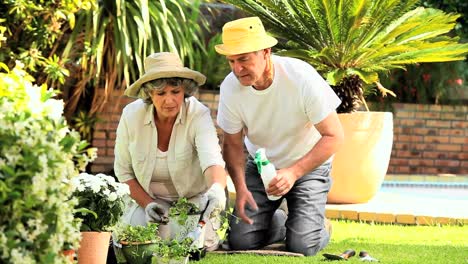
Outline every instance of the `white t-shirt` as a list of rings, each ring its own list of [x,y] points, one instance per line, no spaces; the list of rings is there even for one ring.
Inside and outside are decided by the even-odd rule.
[[[232,72],[227,76],[221,85],[220,94],[220,99],[217,118],[218,125],[227,133],[232,134],[237,133],[244,129],[245,135],[245,144],[250,155],[254,157],[256,150],[261,147],[265,148],[267,157],[278,169],[290,166],[309,152],[321,137],[313,125],[320,122],[338,107],[341,102],[332,89],[312,66],[298,59],[276,56],[272,56],[275,72],[273,81],[270,87],[262,91],[256,90],[251,86],[244,86],[240,83]]]

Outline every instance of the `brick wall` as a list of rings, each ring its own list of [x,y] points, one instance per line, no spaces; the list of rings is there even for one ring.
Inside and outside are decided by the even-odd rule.
[[[113,170],[115,140],[116,136],[116,131],[122,110],[125,108],[123,107],[134,100],[122,95],[122,91],[118,90],[113,92],[112,95],[108,95],[108,101],[103,109],[98,116],[99,120],[94,129],[92,144],[92,146],[98,148],[98,158],[92,163],[90,168],[92,173],[97,173],[99,172],[108,173]]]
[[[388,173],[393,174],[468,174],[468,106],[460,106],[420,105],[414,104],[394,104],[394,143]],[[98,158],[93,163],[90,170],[94,173],[111,171],[113,167],[113,150],[115,142],[115,133],[123,107],[133,100],[122,96],[120,91],[115,91],[108,104],[99,116],[101,121],[96,125],[92,145],[98,148]],[[210,108],[213,119],[216,118],[219,95],[204,91],[200,91],[196,96]]]
[[[93,137],[92,146],[98,148],[98,158],[91,164],[90,169],[92,173],[96,173],[100,172],[107,173],[111,172],[113,169],[115,140],[116,136],[116,131],[122,110],[126,105],[135,100],[122,95],[122,91],[116,89],[111,96],[109,96],[108,102],[101,113],[99,113],[98,117],[100,121],[95,126]],[[219,98],[220,95],[212,92],[200,91],[194,95],[207,105],[211,110],[211,114],[214,121],[216,117]],[[222,131],[218,128],[218,135],[220,135]]]
[[[395,174],[468,174],[468,106],[429,105],[407,104],[394,104],[394,141],[388,173]]]

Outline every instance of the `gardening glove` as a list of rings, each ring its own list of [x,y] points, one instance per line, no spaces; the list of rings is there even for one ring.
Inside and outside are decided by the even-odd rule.
[[[165,216],[166,212],[166,210],[159,204],[155,202],[150,202],[145,208],[145,218],[146,222],[151,222],[156,223],[167,224],[169,220],[167,216]]]
[[[220,222],[218,221],[213,221],[213,219],[216,219],[225,208],[226,200],[225,192],[224,189],[221,184],[217,183],[214,183],[206,193],[205,195],[206,195],[208,202],[207,208],[206,208],[204,213],[203,214],[202,219],[205,223],[206,222],[211,219],[213,223],[214,222]]]

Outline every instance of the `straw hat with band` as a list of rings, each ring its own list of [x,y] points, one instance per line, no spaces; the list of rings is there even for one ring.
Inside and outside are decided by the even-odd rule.
[[[145,58],[144,65],[145,73],[136,81],[125,90],[124,94],[130,97],[139,98],[140,89],[143,84],[150,81],[162,78],[171,78],[175,77],[191,79],[195,81],[199,86],[204,84],[206,80],[205,76],[199,72],[192,70],[188,68],[184,67],[178,55],[174,53],[166,52],[162,52],[158,53],[154,53],[149,56]]]
[[[272,47],[277,44],[277,40],[266,33],[261,20],[257,17],[249,17],[232,21],[227,23],[223,26],[222,38],[223,44],[215,45],[215,50],[219,53],[226,56],[235,55],[257,51]]]

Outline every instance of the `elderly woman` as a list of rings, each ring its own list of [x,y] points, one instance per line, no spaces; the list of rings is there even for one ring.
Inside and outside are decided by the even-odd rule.
[[[144,225],[148,222],[164,223],[167,218],[170,205],[180,197],[186,197],[192,202],[199,205],[201,210],[206,209],[202,217],[206,224],[205,245],[208,250],[217,248],[219,240],[215,230],[219,225],[219,218],[215,216],[224,209],[226,199],[224,189],[226,185],[226,175],[215,128],[210,115],[210,110],[192,96],[197,87],[205,82],[206,78],[203,74],[184,67],[178,56],[172,53],[164,52],[150,55],[145,60],[145,74],[125,91],[126,96],[140,98],[125,107],[118,126],[115,149],[115,172],[118,179],[129,185],[132,198],[137,202],[127,207],[123,221],[133,225]],[[160,225],[160,231],[164,231],[165,225]]]

